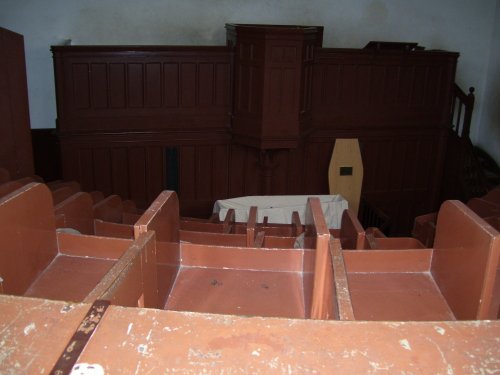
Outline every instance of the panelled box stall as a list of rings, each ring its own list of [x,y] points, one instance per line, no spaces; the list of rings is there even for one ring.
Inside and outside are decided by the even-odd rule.
[[[208,217],[216,200],[249,195],[290,195],[323,194],[328,192],[328,166],[336,138],[359,138],[364,167],[363,196],[392,218],[391,234],[409,233],[414,217],[438,209],[447,137],[450,127],[450,108],[458,53],[442,51],[428,51],[407,43],[403,49],[384,49],[372,43],[375,48],[353,49],[323,48],[322,40],[323,27],[227,24],[227,46],[53,46],[57,101],[57,127],[61,145],[63,178],[80,181],[84,190],[97,190],[131,199],[145,209],[163,189],[177,190],[182,215]]]

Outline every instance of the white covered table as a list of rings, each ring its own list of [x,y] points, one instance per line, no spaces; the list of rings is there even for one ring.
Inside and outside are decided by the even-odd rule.
[[[257,219],[260,224],[267,215],[268,223],[279,223],[290,224],[293,211],[297,211],[300,217],[301,222],[305,223],[305,212],[308,197],[319,197],[325,217],[326,223],[329,228],[339,229],[343,210],[348,208],[348,202],[340,195],[289,195],[285,196],[248,196],[215,201],[213,212],[219,214],[220,220],[224,220],[228,209],[234,209],[235,213],[235,220],[239,222],[247,222],[249,210],[251,206],[256,206],[258,215]]]

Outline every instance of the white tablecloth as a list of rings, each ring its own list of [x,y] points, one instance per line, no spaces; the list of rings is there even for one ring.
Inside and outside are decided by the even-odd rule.
[[[269,223],[280,223],[291,224],[292,211],[297,211],[300,217],[301,223],[305,223],[305,213],[308,197],[319,197],[328,227],[335,229],[340,228],[341,219],[343,210],[348,208],[348,202],[340,195],[300,195],[298,196],[248,196],[216,201],[213,210],[214,213],[218,213],[220,220],[224,220],[228,209],[233,208],[235,211],[235,220],[239,222],[247,222],[249,210],[251,206],[257,206],[258,215],[257,219],[261,223],[266,215]]]

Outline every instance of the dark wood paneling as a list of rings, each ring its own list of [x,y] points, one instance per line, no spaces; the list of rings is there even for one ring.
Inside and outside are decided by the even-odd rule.
[[[76,132],[101,131],[144,130],[144,124],[155,129],[201,129],[226,128],[229,122],[230,64],[231,53],[227,47],[107,47],[58,46],[52,48],[55,63],[58,109],[58,128],[61,133],[69,134]]]
[[[314,78],[313,117],[315,124],[325,127],[347,128],[388,127],[413,127],[417,126],[440,127],[448,122],[452,86],[454,79],[457,54],[448,52],[429,52],[425,51],[380,53],[366,50],[320,49],[316,54]]]
[[[12,179],[34,174],[33,154],[32,149],[28,103],[28,97],[23,36],[0,27],[0,167],[7,169]]]
[[[415,215],[437,209],[449,117],[449,91],[452,86],[457,53],[418,51],[412,52],[303,48],[300,57],[306,65],[300,81],[289,78],[288,61],[298,52],[286,44],[277,45],[271,54],[276,64],[268,87],[262,84],[264,57],[262,47],[249,40],[237,46],[236,53],[234,96],[231,90],[231,53],[224,47],[140,47],[136,50],[119,47],[58,47],[54,49],[57,82],[58,120],[65,178],[78,180],[86,190],[100,189],[119,194],[125,199],[134,199],[139,206],[146,207],[165,186],[177,186],[182,214],[188,216],[209,216],[215,200],[246,195],[328,194],[328,167],[336,138],[360,138],[364,168],[363,195],[392,218],[392,234],[408,234]],[[309,130],[293,148],[261,149],[238,143],[228,119],[233,101],[240,120],[238,130],[262,132],[256,119],[272,103],[274,112],[296,107],[307,124],[300,128]],[[284,132],[290,121],[282,121],[276,128]],[[264,103],[266,95],[274,96],[272,101]],[[311,88],[312,94],[303,94],[306,86]]]
[[[43,178],[43,180],[47,182],[62,179],[61,168],[61,162],[59,142],[55,129],[51,128],[49,129],[32,129],[31,131],[33,150],[34,168],[35,174]]]

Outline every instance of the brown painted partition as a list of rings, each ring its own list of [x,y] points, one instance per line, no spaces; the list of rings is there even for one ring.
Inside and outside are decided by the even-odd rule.
[[[304,255],[303,269],[306,274],[313,265],[314,272],[312,289],[311,294],[311,307],[307,317],[314,319],[334,319],[338,317],[334,309],[335,294],[332,258],[330,250],[330,235],[323,213],[320,202],[318,198],[309,198],[306,210],[306,229],[305,236],[315,238],[314,256],[313,258],[314,264],[310,263],[312,259]],[[307,301],[308,286],[305,282],[304,289],[305,300]]]
[[[89,193],[83,192],[77,192],[61,202],[54,207],[55,216],[59,218],[57,227],[71,228],[76,230],[83,234],[93,235],[94,232],[93,201]]]
[[[58,180],[54,181],[51,181],[46,183],[46,184],[51,191],[53,191],[63,187],[69,187],[72,191],[76,192],[81,191],[81,185],[76,181],[69,181]]]
[[[57,299],[71,301],[82,301],[93,291],[103,277],[109,281],[119,276],[117,272],[108,273],[123,255],[139,251],[152,263],[148,268],[155,267],[155,257],[149,253],[155,249],[139,241],[135,243],[131,240],[118,239],[56,232],[54,209],[52,205],[52,195],[46,185],[38,183],[30,183],[0,199],[0,276],[3,280],[2,287],[4,294],[22,295],[40,298]],[[144,302],[152,307],[150,292],[156,290],[156,281],[150,281],[153,273],[148,269],[144,277],[140,278],[138,286],[148,290],[144,295]]]
[[[500,205],[500,187],[496,187],[483,196],[482,198],[490,202],[495,204]]]
[[[14,191],[22,186],[22,184],[16,181],[7,181],[5,182],[0,184],[0,197],[2,197]]]
[[[340,230],[329,230],[340,239],[343,249],[364,249],[367,247],[366,236],[365,231],[355,213],[350,209],[345,209],[342,214]]]
[[[334,317],[332,273],[328,247],[330,235],[318,200],[312,199],[309,204],[310,208],[305,242],[311,249],[301,248],[276,249],[241,246],[237,247],[187,243],[181,242],[181,263],[175,284],[165,304],[165,309],[243,315],[273,316],[295,318],[329,319]]]
[[[53,203],[56,205],[60,203],[74,194],[79,191],[74,190],[71,186],[62,186],[52,190],[51,189]]]
[[[411,237],[387,237],[376,228],[368,228],[366,231],[362,226],[359,220],[352,210],[347,209],[342,213],[341,225],[340,229],[330,229],[330,233],[339,238],[343,249],[355,249],[359,250],[378,249],[420,249],[426,247],[418,239]]]
[[[0,239],[0,277],[4,280],[3,285],[4,293],[19,295],[24,294],[31,284],[52,261],[57,256],[57,245],[52,198],[50,191],[43,185],[35,183],[30,183],[7,195],[0,199],[0,228],[1,232]]]
[[[98,202],[94,205],[93,212],[94,218],[99,219],[105,221],[117,223],[122,223],[123,205],[121,197],[117,195],[111,195]]]
[[[500,216],[500,203],[494,203],[493,201],[482,198],[472,198],[467,202],[467,206],[478,215],[481,217],[487,217]]]
[[[266,222],[261,223],[257,223],[257,207],[251,207],[249,213],[249,218],[247,222],[234,222],[234,209],[229,209],[223,222],[218,221],[218,216],[208,219],[181,218],[180,225],[181,229],[180,234],[181,241],[203,244],[230,246],[268,247],[287,248],[293,247],[297,236],[304,232],[304,226],[301,224],[299,215],[296,211],[292,213],[291,224],[270,224]]]
[[[133,226],[128,224],[121,224],[93,218],[96,212],[101,217],[106,216],[103,212],[114,211],[114,206],[110,206],[109,202],[103,201],[100,208],[96,210],[93,201],[92,196],[86,192],[77,192],[55,206],[54,209],[57,219],[56,224],[57,228],[71,228],[76,230],[83,234],[130,239],[134,238],[133,230]],[[117,199],[113,198],[111,203]],[[109,208],[109,211],[105,210]]]
[[[107,300],[116,305],[134,307],[145,307],[154,308],[158,307],[158,291],[156,274],[156,253],[155,234],[153,231],[140,235],[96,286],[85,298],[83,302],[92,302],[96,300]]]
[[[462,203],[457,201],[445,201],[439,212],[435,244],[433,249],[361,250],[343,252],[353,310],[356,320],[426,320],[481,319],[496,318],[499,306],[492,306],[499,299],[494,297],[497,267],[500,248],[500,234]]]
[[[456,318],[461,320],[472,319],[494,319],[498,310],[497,305],[495,315],[491,315],[490,311],[500,253],[500,232],[496,230],[460,201],[445,201],[441,207],[438,216],[431,272],[443,295],[446,299]]]
[[[180,224],[179,213],[179,203],[177,195],[174,191],[163,191],[158,196],[135,224],[134,227],[134,235],[137,240],[141,234],[151,231],[155,231],[156,235],[156,256],[157,266],[156,270],[158,283],[158,307],[162,308],[173,286],[177,276],[180,264],[179,231]]]

